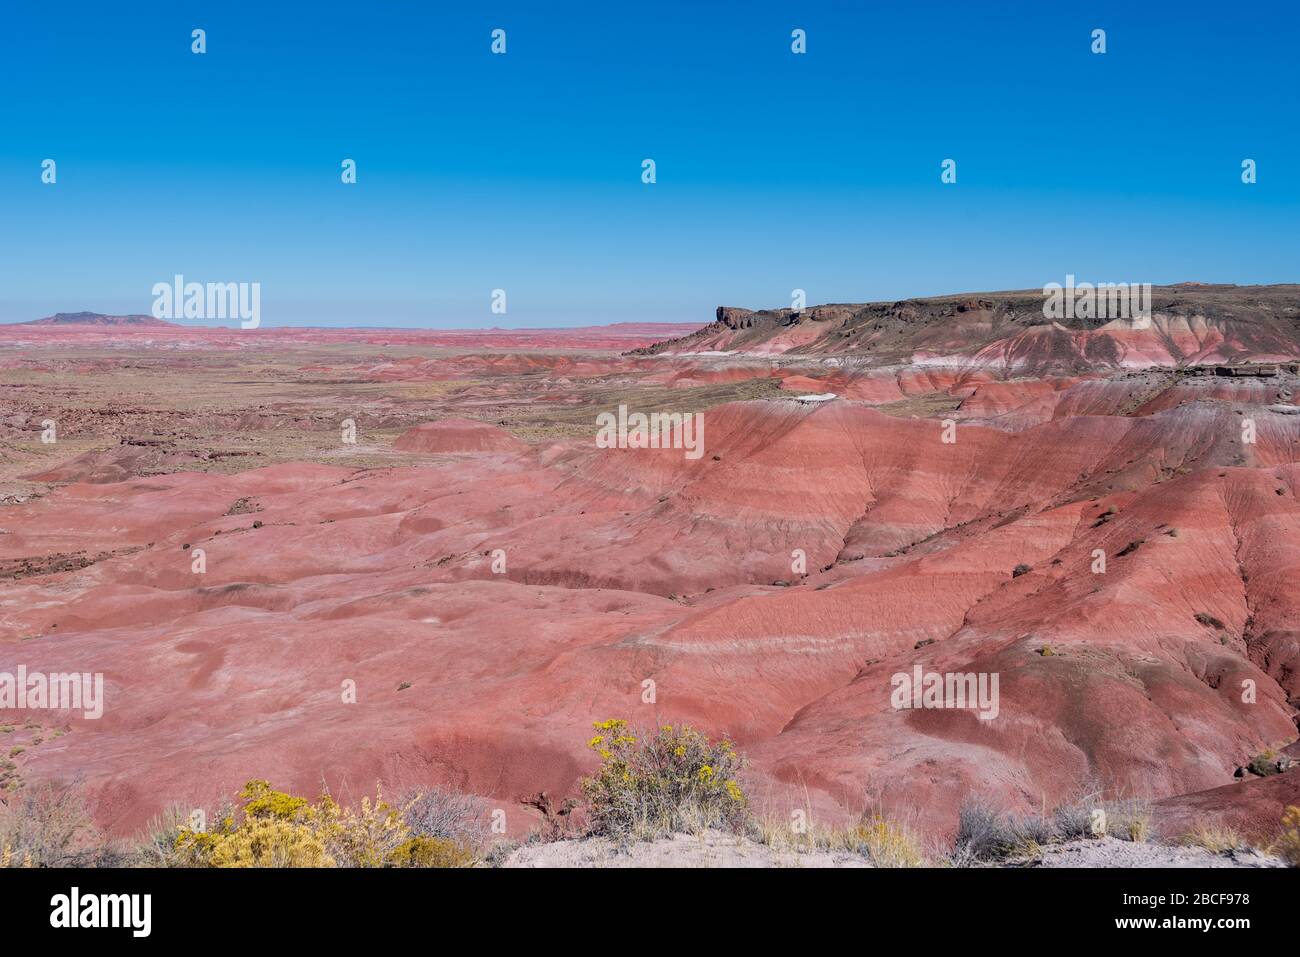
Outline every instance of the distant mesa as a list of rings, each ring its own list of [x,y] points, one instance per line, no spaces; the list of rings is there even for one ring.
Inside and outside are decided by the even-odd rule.
[[[58,313],[50,316],[20,324],[20,325],[65,326],[73,325],[82,326],[125,327],[174,327],[180,324],[146,315],[112,315],[83,311],[71,313]]]
[[[1150,288],[1146,316],[1140,321],[1109,309],[1049,317],[1043,290],[970,293],[882,302],[822,304],[802,308],[751,309],[724,305],[717,308],[714,322],[690,334],[629,351],[636,356],[733,356],[852,360],[878,365],[944,366],[1009,375],[1073,374],[1109,370],[1284,362],[1300,358],[1300,285],[1241,286],[1190,281]]]

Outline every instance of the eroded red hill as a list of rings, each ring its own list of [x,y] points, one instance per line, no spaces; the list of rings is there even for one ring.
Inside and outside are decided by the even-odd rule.
[[[50,731],[15,762],[23,780],[82,778],[104,822],[131,831],[168,805],[210,804],[256,776],[300,792],[438,783],[477,793],[506,808],[513,834],[532,826],[522,798],[570,793],[591,765],[589,723],[616,715],[642,725],[685,722],[735,738],[752,761],[746,784],[758,809],[784,820],[795,807],[838,820],[881,808],[937,836],[951,834],[959,806],[974,795],[1025,812],[1098,792],[1156,800],[1160,824],[1176,828],[1200,813],[1263,829],[1292,784],[1234,784],[1254,755],[1295,742],[1300,688],[1300,424],[1288,362],[1266,374],[1100,366],[1067,373],[1013,375],[998,367],[722,357],[484,352],[406,355],[385,346],[382,353],[291,352],[238,410],[210,405],[254,371],[177,352],[188,381],[217,383],[193,409],[143,392],[103,414],[89,404],[56,413],[76,441],[92,442],[100,422],[146,424],[164,438],[107,442],[63,457],[34,438],[55,392],[46,382],[73,369],[89,385],[151,367],[148,353],[92,358],[26,352],[9,365],[38,382],[2,425],[8,448],[42,460],[0,520],[0,671],[103,672],[107,686],[103,718],[42,709],[21,714]],[[597,447],[596,414],[618,407],[704,415],[702,455],[681,448]],[[998,676],[997,707],[898,707],[894,682],[921,673]],[[259,436],[292,433],[312,462],[258,444],[247,459],[182,458],[182,437],[199,433],[238,452]],[[355,444],[339,436],[345,416],[356,428]],[[267,402],[271,382],[290,398]]]

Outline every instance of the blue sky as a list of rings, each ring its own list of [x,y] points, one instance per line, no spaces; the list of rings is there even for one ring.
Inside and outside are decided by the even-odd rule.
[[[549,326],[621,321],[708,321],[716,304],[786,306],[796,286],[814,303],[1039,286],[1073,273],[1086,280],[1276,282],[1300,280],[1300,12],[1285,3],[767,3],[540,4],[145,2],[126,4],[8,4],[0,17],[0,321],[23,321],[58,311],[149,312],[156,281],[261,282],[263,325]],[[490,30],[507,30],[507,55],[490,54]],[[342,159],[358,161],[358,184],[339,183]],[[1258,161],[1258,184],[1240,183],[1241,159]],[[507,315],[489,312],[492,289],[507,290]],[[58,184],[40,183],[42,159],[57,160]],[[207,30],[207,54],[190,53],[192,28]],[[808,53],[791,54],[790,31],[807,30]],[[1107,54],[1090,53],[1090,31],[1107,30]],[[957,184],[939,182],[944,158],[957,160]],[[641,184],[642,159],[656,160],[658,183]]]

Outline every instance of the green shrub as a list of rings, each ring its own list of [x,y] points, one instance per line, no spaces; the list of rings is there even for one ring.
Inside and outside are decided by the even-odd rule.
[[[630,732],[624,719],[612,719],[594,724],[598,733],[588,745],[600,755],[603,763],[594,775],[581,782],[591,833],[623,840],[647,840],[673,833],[698,833],[711,827],[740,833],[748,823],[748,802],[736,778],[744,764],[729,741],[710,742],[706,736],[687,726],[663,726],[652,734],[638,736]]]
[[[446,868],[471,866],[474,862],[473,852],[465,845],[451,838],[425,837],[412,837],[401,844],[390,854],[389,861],[392,866],[403,867]]]
[[[1278,773],[1278,753],[1270,748],[1252,757],[1247,767],[1250,772],[1262,777],[1266,777]]]

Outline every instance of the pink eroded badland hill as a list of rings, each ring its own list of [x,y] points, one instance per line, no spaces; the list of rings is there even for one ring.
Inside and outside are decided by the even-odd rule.
[[[439,782],[506,806],[512,834],[532,826],[520,802],[539,791],[569,795],[595,762],[586,745],[592,721],[620,715],[638,726],[683,722],[735,739],[750,761],[745,785],[757,808],[785,820],[796,806],[833,821],[883,809],[937,837],[951,836],[960,804],[974,796],[1026,812],[1095,792],[1154,799],[1171,827],[1203,811],[1266,823],[1291,784],[1232,784],[1251,756],[1295,741],[1300,685],[1300,432],[1291,372],[1241,378],[1095,369],[1017,379],[994,367],[739,363],[732,357],[646,356],[628,360],[516,357],[426,359],[400,366],[399,382],[458,375],[504,384],[522,373],[562,397],[565,377],[609,374],[602,363],[625,361],[617,386],[685,394],[725,382],[778,378],[785,391],[705,408],[704,455],[689,459],[681,449],[597,448],[591,435],[522,440],[504,428],[451,416],[405,431],[393,445],[411,463],[364,469],[297,462],[225,475],[184,472],[60,486],[4,513],[0,568],[11,570],[0,609],[0,670],[103,671],[108,705],[99,721],[65,713],[45,717],[73,731],[23,758],[30,779],[79,777],[92,789],[101,821],[131,831],[167,805],[212,803],[254,776],[309,794],[325,779],[335,793]],[[923,672],[998,675],[996,716],[970,708],[897,708],[894,677]],[[836,394],[826,401],[800,402],[800,393]]]
[[[527,444],[507,431],[489,424],[467,419],[446,419],[415,427],[405,432],[395,440],[394,447],[398,450],[437,453],[506,452],[518,452],[528,448]]]

